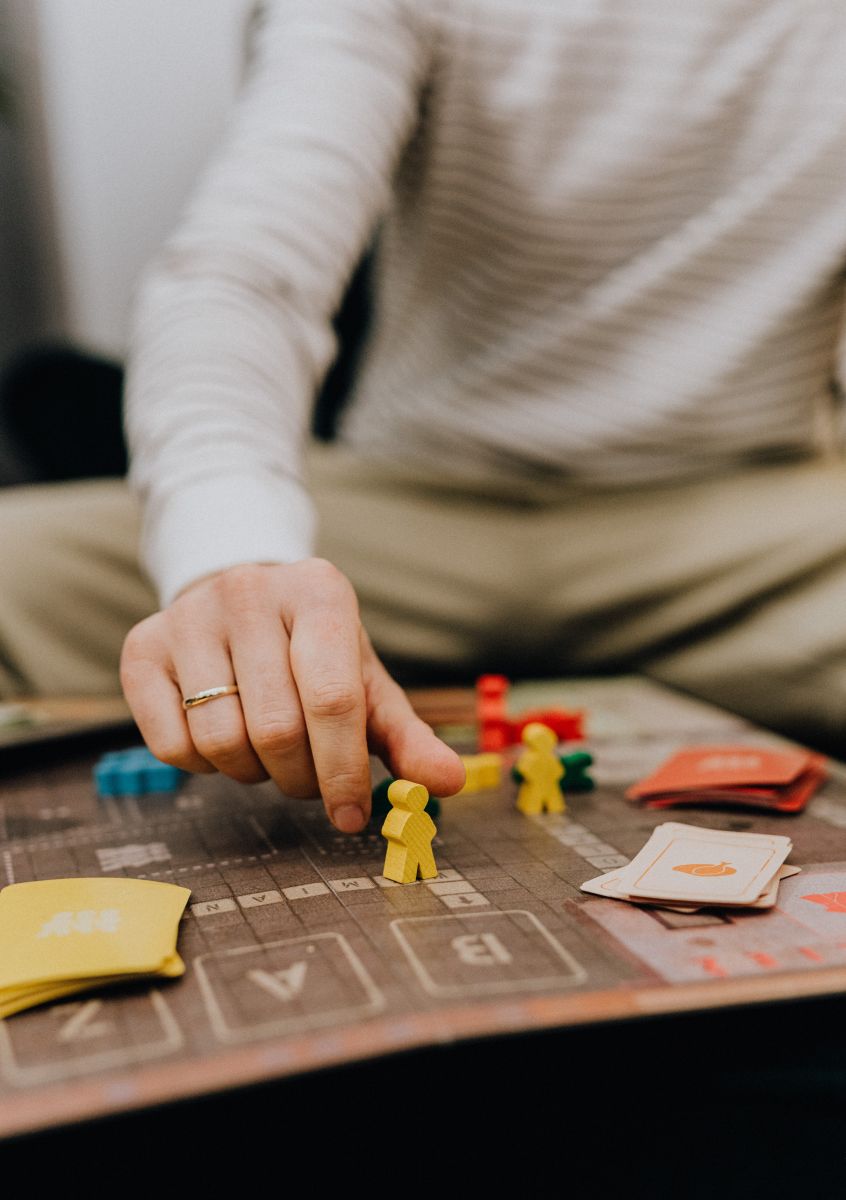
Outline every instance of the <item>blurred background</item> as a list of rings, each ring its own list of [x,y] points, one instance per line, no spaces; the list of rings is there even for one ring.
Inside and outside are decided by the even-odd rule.
[[[123,472],[125,462],[120,431],[119,393],[133,291],[139,272],[173,226],[189,190],[221,134],[243,73],[251,0],[0,0],[0,484]]]

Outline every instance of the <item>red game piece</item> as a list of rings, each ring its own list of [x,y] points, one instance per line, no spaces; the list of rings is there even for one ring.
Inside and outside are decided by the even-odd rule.
[[[513,742],[519,740],[526,725],[533,723],[543,724],[554,731],[558,741],[576,741],[584,739],[584,713],[580,710],[550,709],[546,710],[533,710],[521,714],[510,723],[513,731]]]
[[[506,713],[506,696],[510,685],[508,679],[501,675],[482,675],[477,680],[476,686],[479,751],[500,751],[510,744],[509,723]]]
[[[478,678],[476,684],[479,751],[502,751],[506,746],[519,744],[526,726],[533,723],[540,723],[553,730],[558,741],[576,741],[584,739],[584,713],[580,710],[568,710],[557,708],[525,712],[514,718],[509,718],[506,709],[506,700],[510,685],[509,680],[501,675],[483,675]]]

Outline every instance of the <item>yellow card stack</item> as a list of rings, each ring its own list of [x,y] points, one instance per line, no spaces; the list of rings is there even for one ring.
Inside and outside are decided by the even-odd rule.
[[[185,965],[176,951],[177,929],[191,890],[175,885],[125,877],[59,879],[12,884],[0,891],[0,1018],[21,1010],[82,991],[142,977],[174,977],[184,974]]]

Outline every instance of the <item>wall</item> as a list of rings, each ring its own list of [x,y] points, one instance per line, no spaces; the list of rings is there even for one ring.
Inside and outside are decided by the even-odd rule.
[[[36,68],[18,72],[24,103],[14,137],[25,142],[26,184],[37,246],[38,324],[103,355],[123,356],[132,291],[140,269],[175,222],[188,190],[222,131],[242,71],[245,22],[253,0],[1,0],[18,46],[26,46]]]
[[[31,208],[31,196],[27,195],[25,141],[21,133],[20,88],[31,64],[24,41],[22,23],[13,21],[7,5],[0,4],[0,75],[4,88],[15,97],[15,110],[0,112],[0,365],[4,362],[18,345],[35,335],[41,324],[37,293],[35,239]]]

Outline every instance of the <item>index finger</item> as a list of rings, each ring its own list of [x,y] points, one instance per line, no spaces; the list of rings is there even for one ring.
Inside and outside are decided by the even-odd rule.
[[[307,603],[296,607],[290,623],[290,661],[306,724],[320,790],[329,817],[340,832],[357,833],[366,826],[370,813],[371,778],[366,733],[366,703],[361,661],[358,607],[352,588],[338,573],[338,579],[317,594],[310,592]]]

